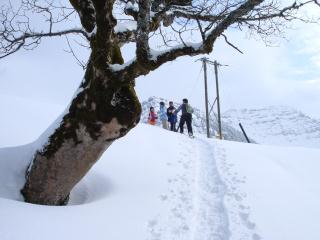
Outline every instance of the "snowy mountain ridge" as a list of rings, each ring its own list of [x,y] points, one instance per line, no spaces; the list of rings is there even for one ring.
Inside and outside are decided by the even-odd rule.
[[[223,113],[223,120],[231,126],[236,127],[240,121],[245,129],[248,136],[253,138],[259,143],[263,144],[282,145],[313,147],[320,147],[320,120],[314,119],[299,111],[291,107],[283,106],[271,106],[259,109],[242,109],[238,110],[234,109],[229,110]]]
[[[228,110],[222,113],[222,130],[224,139],[241,142],[246,142],[244,135],[240,130],[239,123],[242,124],[249,138],[253,142],[264,144],[289,146],[320,147],[320,120],[314,119],[299,111],[291,107],[285,106],[269,106],[269,107],[253,109],[234,109]],[[169,100],[157,97],[151,97],[147,100],[142,102],[142,107],[143,111],[141,121],[145,123],[147,122],[149,107],[151,106],[155,107],[156,112],[158,110],[160,101],[165,102],[167,108]],[[193,122],[194,132],[200,134],[206,134],[205,113],[194,107]],[[215,118],[210,118],[211,134],[213,137],[218,131],[218,126]],[[176,108],[181,104],[178,103],[173,103]]]

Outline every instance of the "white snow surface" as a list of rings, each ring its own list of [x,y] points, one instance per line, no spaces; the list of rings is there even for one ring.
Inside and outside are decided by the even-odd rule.
[[[117,33],[129,31],[133,31],[137,29],[137,22],[135,21],[128,21],[126,22],[118,22],[114,29],[115,31],[115,33]]]
[[[163,50],[150,49],[150,55],[151,55],[150,59],[154,61],[156,61],[160,55],[165,55],[163,54],[170,53],[172,51],[185,48],[186,47],[191,47],[195,50],[199,50],[202,46],[203,43],[201,42],[197,43],[193,42],[187,42],[183,44],[179,44],[170,48],[165,48],[167,49]]]
[[[24,182],[24,173],[33,153],[32,144],[16,147],[3,147],[14,143],[21,144],[20,135],[10,136],[11,132],[15,127],[12,123],[0,120],[1,129],[8,128],[1,135],[0,158],[0,240],[43,240],[70,239],[155,240],[248,240],[268,239],[273,240],[316,240],[320,239],[318,228],[320,209],[319,163],[320,150],[309,148],[267,146],[206,139],[200,133],[193,139],[183,135],[145,124],[140,124],[125,137],[115,142],[71,193],[71,200],[69,206],[57,207],[35,205],[22,202],[19,192]],[[50,107],[42,108],[42,104],[33,103],[33,109],[29,108],[30,112],[41,109],[43,115],[50,116],[44,119],[38,118],[25,118],[19,127],[37,130],[41,121],[48,125],[60,114]],[[12,114],[21,119],[26,112]],[[34,140],[38,137],[40,131],[34,131]],[[8,137],[10,144],[4,144]],[[25,101],[26,105],[32,102]]]
[[[111,69],[111,70],[115,72],[120,71],[124,69],[133,63],[136,59],[137,58],[132,58],[132,59],[128,61],[123,64],[111,64],[109,65]]]
[[[314,119],[299,111],[293,108],[285,106],[272,106],[258,109],[250,109],[230,110],[223,113],[223,119],[227,124],[237,128],[240,121],[241,122],[246,131],[248,136],[254,139],[257,143],[274,145],[291,146],[313,147],[320,148],[320,119]]]
[[[54,120],[58,118],[65,108],[65,106],[56,105],[30,99],[20,98],[15,96],[11,96],[0,94],[0,107],[1,111],[0,124],[0,147],[6,147],[18,145],[23,145],[32,142],[44,132]]]

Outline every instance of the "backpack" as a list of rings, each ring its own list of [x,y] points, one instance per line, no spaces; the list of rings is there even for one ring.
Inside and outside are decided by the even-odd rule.
[[[186,112],[192,114],[194,111],[190,104],[187,104],[186,107]]]

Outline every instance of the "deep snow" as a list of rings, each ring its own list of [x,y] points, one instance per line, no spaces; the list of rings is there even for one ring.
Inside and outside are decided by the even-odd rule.
[[[318,170],[320,166],[320,150],[308,148],[266,146],[208,139],[198,134],[195,139],[141,123],[125,137],[115,142],[88,174],[76,187],[72,193],[70,205],[63,207],[54,207],[34,205],[22,202],[19,192],[24,180],[24,172],[32,155],[32,144],[16,147],[4,147],[25,143],[31,139],[36,139],[40,134],[41,126],[50,124],[59,114],[56,108],[34,102],[25,101],[28,115],[23,111],[19,111],[20,100],[16,98],[14,110],[5,118],[0,119],[1,132],[0,161],[0,239],[5,240],[102,239],[123,240],[127,239],[170,240],[180,239],[187,240],[237,240],[242,239],[299,240],[303,239],[314,240],[320,239],[320,233],[317,228],[320,214],[320,192]],[[16,119],[10,120],[9,116],[16,117],[21,120],[17,130],[15,125]],[[5,106],[9,101],[0,103]],[[23,129],[28,129],[24,135]]]
[[[248,135],[259,143],[264,144],[288,146],[298,146],[320,148],[320,120],[312,118],[297,110],[290,107],[282,106],[271,106],[266,108],[254,109],[229,110],[223,113],[223,120],[228,124],[236,128],[238,127],[239,122],[241,122],[245,129]]]
[[[320,239],[320,233],[318,229],[320,220],[320,208],[319,204],[320,192],[319,180],[320,156],[320,150],[308,148],[266,146],[254,144],[241,144],[234,142],[222,141],[214,143],[216,155],[219,171],[222,175],[222,179],[228,187],[228,189],[225,200],[228,211],[229,219],[236,219],[231,226],[231,232],[236,236],[240,236],[231,239],[248,239],[293,240],[304,239],[313,240]],[[238,224],[246,226],[248,230],[252,229],[256,231],[249,235],[247,233],[238,234]]]
[[[204,159],[209,156],[214,156],[206,148],[202,148],[196,140],[151,126],[141,124],[129,133],[127,137],[116,142],[103,156],[88,175],[80,182],[71,195],[70,205],[66,207],[50,207],[27,204],[20,201],[19,191],[23,183],[24,173],[32,153],[30,145],[13,148],[4,148],[0,150],[1,167],[0,206],[2,213],[0,219],[0,233],[1,239],[43,239],[44,235],[48,239],[56,239],[62,236],[66,239],[89,239],[129,239],[211,239],[215,233],[227,240],[227,215],[223,207],[223,191],[214,188],[221,183],[218,176],[211,175],[207,165],[201,166],[197,160],[203,155]],[[221,212],[214,212],[216,206],[221,208]],[[216,172],[215,168],[211,171]]]

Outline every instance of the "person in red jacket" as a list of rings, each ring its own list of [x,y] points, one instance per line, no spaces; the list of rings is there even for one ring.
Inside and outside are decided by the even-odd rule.
[[[157,114],[155,112],[153,107],[150,107],[150,109],[148,117],[148,123],[152,125],[155,125],[156,123],[156,121],[158,118]]]

